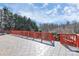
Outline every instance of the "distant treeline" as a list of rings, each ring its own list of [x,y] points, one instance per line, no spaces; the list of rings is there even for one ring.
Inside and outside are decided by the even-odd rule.
[[[47,32],[62,33],[79,33],[79,22],[78,22],[74,20],[75,21],[70,22],[68,21],[64,24],[58,24],[50,23],[52,24],[48,23],[40,24],[40,27],[42,31]]]

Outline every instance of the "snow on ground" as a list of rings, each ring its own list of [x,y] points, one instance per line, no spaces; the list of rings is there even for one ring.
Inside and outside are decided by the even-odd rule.
[[[30,40],[25,39],[11,35],[9,34],[10,35],[6,34],[8,35],[4,35],[0,36],[0,55],[4,55],[13,56],[64,56],[62,55],[67,56],[79,55],[79,53],[75,52],[73,52],[69,50],[58,42],[55,42],[55,47],[47,45],[37,42]]]

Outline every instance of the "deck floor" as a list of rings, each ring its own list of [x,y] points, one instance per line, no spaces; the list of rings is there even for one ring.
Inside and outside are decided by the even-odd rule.
[[[18,37],[14,36],[10,34],[8,35],[9,34],[5,35],[1,35],[0,38],[0,57],[1,55],[6,56],[78,56],[79,54],[78,52],[73,52],[68,49],[62,45],[58,42],[55,42],[55,47],[47,45],[37,42],[30,40],[25,39]]]

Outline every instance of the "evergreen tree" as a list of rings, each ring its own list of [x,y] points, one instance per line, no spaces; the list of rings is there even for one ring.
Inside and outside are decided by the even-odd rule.
[[[10,28],[15,27],[16,30],[23,30],[34,31],[38,31],[38,28],[36,23],[29,18],[28,18],[24,16],[24,17],[20,15],[16,14],[14,14],[10,11],[9,10],[9,9],[5,7],[3,8],[4,12],[4,19],[5,25],[4,23],[5,27],[4,29],[12,29]]]

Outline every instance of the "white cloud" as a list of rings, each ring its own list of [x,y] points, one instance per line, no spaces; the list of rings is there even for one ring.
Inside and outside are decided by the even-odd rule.
[[[51,18],[44,14],[43,11],[35,12],[31,13],[33,12],[27,11],[19,11],[18,13],[23,16],[26,16],[31,18],[31,19],[36,21],[37,22],[44,23],[48,23],[46,22],[51,23],[52,22]],[[34,13],[34,14],[33,15],[33,13]]]
[[[48,6],[48,3],[44,3],[41,7],[36,6],[32,3],[28,4],[30,5],[34,8],[43,8]]]
[[[53,16],[57,15],[58,11],[58,10],[60,7],[60,5],[57,5],[56,7],[52,9],[47,11],[46,14]]]
[[[23,16],[27,16],[29,19],[29,17],[33,17],[34,16],[31,12],[27,11],[29,12],[24,11],[20,10],[22,11],[18,11],[18,15],[19,14]]]
[[[57,10],[58,9],[62,7],[59,5],[56,6]]]
[[[28,3],[28,5],[33,6],[33,3]]]
[[[64,14],[71,14],[71,9],[70,11],[69,7],[65,7],[64,10]]]
[[[77,11],[75,7],[70,6],[66,6],[64,9],[64,14],[69,15],[73,15],[71,14],[76,13],[76,11]]]
[[[43,8],[49,5],[47,4],[49,3],[44,3],[42,7],[40,8]]]
[[[61,11],[65,13],[62,15],[58,15],[58,17],[57,18],[62,19],[67,21],[71,21],[69,22],[76,20],[74,21],[78,21],[79,23],[79,12],[76,7],[77,6],[71,5],[67,6],[65,6],[63,10]],[[62,18],[60,18],[60,17],[61,17]]]
[[[58,9],[62,7],[59,5],[56,6],[56,7],[52,9],[47,11],[43,10],[38,10],[34,9],[34,11],[30,10],[31,11],[24,11],[22,10],[18,12],[23,16],[25,16],[29,17],[38,22],[44,23],[48,23],[46,22],[50,23],[53,22],[58,23],[64,21],[73,21],[74,20],[79,21],[79,11],[77,11],[77,10],[74,6],[70,5],[72,6],[67,6],[63,8],[65,9],[61,10],[65,13],[62,15],[58,15],[59,10]]]
[[[79,9],[79,4],[75,5],[77,6],[77,9]]]

